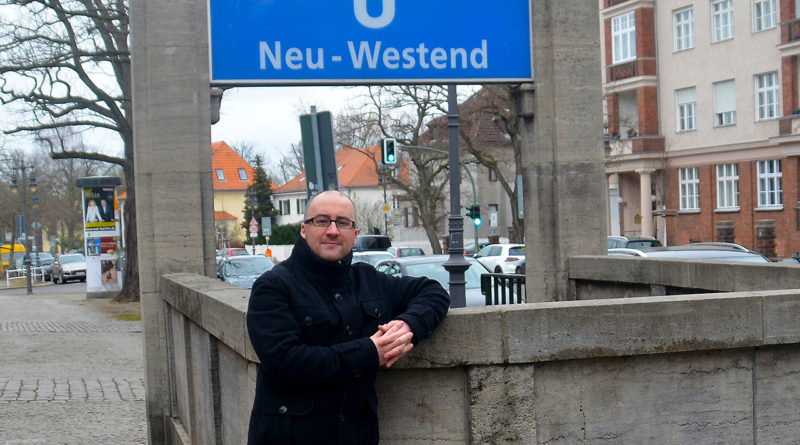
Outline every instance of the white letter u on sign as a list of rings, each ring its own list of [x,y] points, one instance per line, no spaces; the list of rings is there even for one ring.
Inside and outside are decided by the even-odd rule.
[[[395,0],[382,0],[382,12],[380,16],[376,17],[370,16],[367,10],[367,0],[354,0],[354,12],[356,17],[359,22],[366,27],[374,29],[383,28],[391,23],[395,14]]]

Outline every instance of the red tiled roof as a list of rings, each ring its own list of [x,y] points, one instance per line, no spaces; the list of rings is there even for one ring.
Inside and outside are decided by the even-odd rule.
[[[223,141],[212,143],[212,165],[213,191],[236,191],[245,190],[252,181],[254,176],[254,170],[250,164],[246,161],[233,149]],[[239,169],[245,169],[247,177],[247,181],[240,181]],[[217,172],[221,168],[225,181],[220,181]]]
[[[215,221],[232,220],[236,220],[239,219],[235,216],[227,212],[223,211],[215,211],[214,213],[214,217]]]
[[[375,162],[380,162],[380,147],[377,145],[369,148],[356,149],[348,147],[343,147],[335,153],[338,172],[339,188],[368,187],[378,186],[379,180]],[[302,173],[273,190],[275,194],[305,191],[307,187],[305,173]],[[401,169],[402,177],[407,177],[407,166],[403,165]]]

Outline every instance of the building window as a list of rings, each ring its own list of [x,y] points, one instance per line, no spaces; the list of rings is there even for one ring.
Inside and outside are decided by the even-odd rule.
[[[699,182],[698,167],[690,167],[688,168],[679,168],[680,203],[680,210],[699,210]]]
[[[711,2],[712,18],[712,42],[718,42],[731,39],[733,38],[733,7],[732,0],[715,0]]]
[[[220,182],[225,182],[225,177],[222,169],[217,169],[215,170],[216,172],[217,180]]]
[[[738,164],[735,163],[731,164],[723,164],[717,165],[717,208],[720,209],[730,210],[739,208],[739,203],[738,198],[739,194],[738,185]]]
[[[779,117],[778,113],[779,101],[779,92],[778,76],[777,72],[756,75],[756,120],[765,120]]]
[[[696,130],[696,108],[695,87],[676,90],[677,118],[678,126],[677,131],[680,132],[692,130]]]
[[[304,213],[307,203],[307,198],[302,198],[304,199],[296,199],[296,211],[298,215]]]
[[[495,182],[498,180],[496,170],[489,168],[489,181],[491,182]]]
[[[757,161],[758,202],[758,208],[778,208],[782,207],[782,181],[781,160]]]
[[[634,11],[611,18],[613,48],[612,46],[612,63],[619,63],[635,59],[636,55],[635,22]]]
[[[409,219],[409,212],[407,207],[404,207],[403,210],[403,215],[404,227],[406,227],[406,228],[410,226]]]
[[[419,225],[419,210],[417,207],[413,207],[412,210],[412,223],[411,227],[418,227]]]
[[[288,199],[284,200],[280,200],[279,203],[279,213],[282,215],[290,215],[291,206],[290,205],[290,201],[291,200]]]
[[[755,0],[753,3],[753,31],[758,32],[773,28],[776,26],[776,0]]]
[[[674,12],[673,16],[674,28],[674,48],[676,52],[693,48],[694,44],[693,12],[693,8],[686,8],[681,10]]]
[[[734,80],[713,83],[714,91],[715,117],[714,126],[724,126],[736,124],[736,110],[735,83]]]
[[[239,168],[238,171],[239,177],[241,182],[247,182],[248,180],[247,176],[246,169],[242,168]]]

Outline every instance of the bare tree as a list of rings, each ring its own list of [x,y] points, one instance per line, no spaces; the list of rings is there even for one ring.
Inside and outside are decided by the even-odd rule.
[[[133,159],[133,138],[131,104],[131,75],[129,41],[129,9],[125,0],[0,0],[0,6],[13,20],[0,21],[0,103],[23,112],[25,117],[12,128],[4,129],[6,133],[33,133],[46,144],[53,159],[86,159],[119,165],[122,169],[127,195],[125,212],[126,266],[120,300],[134,301],[139,299],[135,202],[135,181]],[[95,131],[104,130],[119,137],[123,148],[121,156],[89,151],[82,146],[71,145],[65,134],[82,134],[91,129]]]
[[[405,85],[401,86],[383,86],[369,87],[362,107],[344,113],[337,117],[335,135],[339,143],[355,148],[373,146],[383,137],[395,137],[401,145],[420,146],[421,135],[425,132],[427,123],[444,112],[447,102],[447,88],[430,85]],[[449,178],[447,174],[448,168],[446,156],[428,151],[410,149],[401,154],[401,159],[413,170],[409,175],[397,174],[389,176],[392,184],[405,192],[407,198],[416,204],[427,237],[434,253],[442,253],[437,227],[441,226],[446,215],[442,210]],[[381,161],[374,158],[371,152],[364,150],[365,155],[372,156],[378,173]]]
[[[231,148],[245,160],[249,163],[252,163],[254,160],[256,155],[255,148],[255,144],[250,141],[239,141],[231,144]]]
[[[274,184],[284,184],[304,171],[304,163],[302,143],[292,144],[291,145],[289,152],[285,153],[278,163],[277,167],[272,167],[268,173],[268,175]]]
[[[477,163],[487,167],[496,173],[498,182],[509,199],[512,226],[508,236],[511,243],[520,243],[524,241],[524,219],[518,217],[518,195],[523,192],[518,187],[517,177],[522,174],[522,156],[519,121],[514,105],[514,85],[492,85],[485,86],[463,103],[460,108],[460,121],[459,130],[464,147]],[[491,137],[498,132],[491,130],[499,130],[500,139]],[[512,150],[510,154],[505,148],[509,144]],[[496,128],[485,128],[492,125]],[[498,150],[492,148],[503,147]]]

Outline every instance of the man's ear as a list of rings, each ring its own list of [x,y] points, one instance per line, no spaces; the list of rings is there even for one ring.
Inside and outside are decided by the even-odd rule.
[[[304,223],[301,224],[301,229],[300,234],[303,239],[306,239],[306,235],[305,228],[306,227]]]

